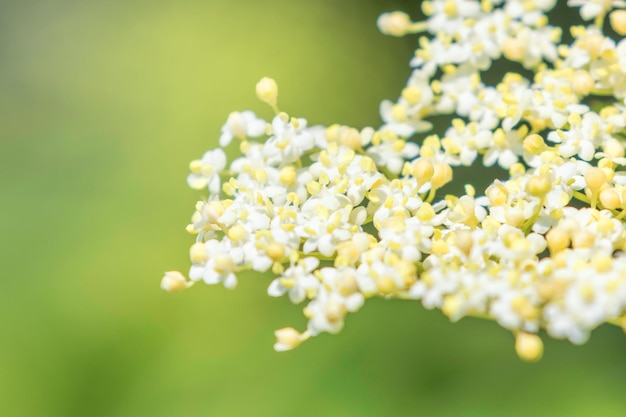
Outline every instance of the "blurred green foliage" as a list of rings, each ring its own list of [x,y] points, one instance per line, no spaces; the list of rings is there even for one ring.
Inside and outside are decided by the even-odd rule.
[[[339,122],[359,126],[378,123],[378,101],[396,97],[409,73],[407,64],[416,40],[386,38],[376,32],[375,19],[381,12],[401,8],[418,17],[419,10],[411,1],[164,1],[6,0],[0,3],[0,171],[1,206],[0,359],[0,415],[13,417],[186,416],[368,416],[395,415],[461,416],[623,416],[625,411],[626,338],[618,328],[601,327],[584,348],[548,339],[543,361],[529,366],[516,358],[511,335],[492,323],[469,319],[453,325],[438,312],[426,311],[416,302],[372,300],[359,314],[349,317],[345,331],[337,336],[319,336],[295,351],[281,354],[272,351],[273,330],[288,325],[305,325],[298,307],[265,296],[269,277],[246,275],[235,292],[202,285],[182,294],[168,294],[158,289],[163,270],[188,268],[187,248],[193,240],[183,231],[199,194],[186,188],[187,163],[216,145],[220,127],[230,111],[250,108],[269,118],[271,110],[255,99],[254,84],[263,76],[273,76],[279,83],[281,108],[314,124]]]

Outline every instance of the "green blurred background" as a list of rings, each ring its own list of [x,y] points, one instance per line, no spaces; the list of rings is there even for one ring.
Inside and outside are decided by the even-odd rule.
[[[255,99],[254,84],[263,76],[273,76],[279,83],[281,108],[314,124],[339,122],[356,126],[378,124],[378,102],[384,98],[395,98],[406,80],[414,39],[386,38],[378,33],[374,20],[382,12],[401,8],[418,17],[418,7],[411,1],[170,1],[4,0],[0,2],[0,148],[1,231],[0,328],[0,416],[22,417],[177,416],[352,416],[420,415],[429,416],[623,416],[626,412],[626,338],[618,328],[602,327],[583,348],[548,339],[544,358],[539,364],[523,364],[514,353],[512,336],[492,323],[469,319],[453,325],[439,312],[424,310],[418,303],[374,300],[348,319],[346,330],[338,336],[319,336],[291,353],[273,353],[273,329],[291,325],[301,328],[306,324],[297,306],[265,296],[269,277],[248,275],[234,292],[202,285],[181,294],[167,294],[158,288],[164,270],[189,268],[187,249],[193,239],[183,231],[200,193],[186,188],[187,163],[218,143],[219,129],[230,111],[250,108],[269,118],[270,110]]]

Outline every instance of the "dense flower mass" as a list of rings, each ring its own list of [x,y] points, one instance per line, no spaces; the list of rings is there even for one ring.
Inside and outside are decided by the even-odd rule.
[[[411,63],[412,73],[397,100],[381,102],[382,126],[359,129],[343,125],[315,126],[279,110],[277,83],[266,77],[257,84],[257,96],[275,111],[274,119],[266,121],[249,111],[231,113],[218,140],[222,147],[237,145],[241,155],[229,163],[223,149],[212,150],[190,164],[189,186],[207,191],[208,199],[198,202],[187,230],[197,237],[189,252],[192,264],[188,280],[179,272],[167,272],[161,288],[176,292],[198,281],[235,288],[239,271],[273,272],[267,293],[273,297],[286,296],[295,304],[302,304],[309,326],[302,332],[287,327],[276,332],[275,350],[288,350],[321,333],[342,331],[347,314],[358,311],[370,297],[420,300],[427,309],[438,308],[453,321],[469,316],[490,318],[516,335],[515,348],[522,360],[538,360],[544,350],[538,332],[584,344],[593,329],[606,322],[623,325],[626,308],[626,136],[626,41],[606,35],[605,29],[621,35],[626,33],[626,14],[624,1],[568,0],[568,7],[580,7],[581,25],[564,28],[551,26],[547,16],[557,0],[435,0],[420,2],[427,21],[415,23],[403,12],[384,13],[377,22],[383,33],[395,36],[421,34]],[[495,179],[483,191],[466,184],[464,195],[446,195],[446,185],[452,181],[455,167],[470,166],[476,162],[506,170],[505,178]],[[518,63],[524,71],[504,74],[495,86],[483,81],[485,71],[508,62]],[[452,116],[451,125],[437,136],[429,119],[442,115]],[[571,33],[571,43],[562,42],[563,30]]]

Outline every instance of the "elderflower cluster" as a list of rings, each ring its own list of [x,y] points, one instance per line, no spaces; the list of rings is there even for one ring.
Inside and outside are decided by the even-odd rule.
[[[410,63],[413,72],[396,100],[381,102],[382,125],[360,129],[343,125],[315,126],[279,110],[276,81],[265,77],[257,84],[256,93],[276,114],[268,121],[249,111],[230,113],[219,138],[220,147],[238,146],[239,156],[229,162],[222,148],[211,150],[190,164],[189,186],[207,192],[207,198],[198,202],[187,230],[197,237],[191,248],[189,280],[178,272],[166,272],[161,288],[179,291],[199,281],[235,288],[240,271],[272,272],[267,292],[272,297],[287,296],[292,303],[301,305],[309,324],[302,332],[289,327],[276,331],[276,351],[288,350],[321,333],[339,333],[349,313],[357,312],[372,297],[418,300],[428,309],[439,309],[454,322],[466,316],[490,318],[516,335],[515,348],[522,360],[537,361],[544,351],[538,332],[584,344],[593,329],[606,322],[623,324],[626,311],[626,41],[605,34],[606,27],[619,35],[626,34],[626,10],[625,0],[568,0],[567,6],[580,8],[581,24],[567,28],[551,26],[547,15],[557,0],[434,0],[421,2],[427,21],[414,23],[405,12],[384,13],[377,22],[381,32],[395,36],[419,33],[418,47]],[[501,167],[484,191],[467,184],[463,195],[446,195],[446,185],[452,181],[455,167],[476,164]],[[507,60],[519,64],[525,71],[505,74],[495,86],[483,82],[483,74]],[[450,114],[452,123],[437,135],[429,119]],[[561,42],[564,30],[571,34],[572,42]]]

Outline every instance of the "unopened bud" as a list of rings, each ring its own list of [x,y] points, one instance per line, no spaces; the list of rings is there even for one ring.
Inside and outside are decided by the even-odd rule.
[[[413,175],[419,184],[423,184],[429,181],[433,176],[434,172],[434,168],[432,163],[427,159],[417,159],[413,164],[412,171]]]
[[[615,32],[622,36],[626,36],[626,10],[615,10],[610,14],[609,18],[611,26]]]
[[[584,176],[585,181],[589,189],[594,192],[600,189],[607,181],[607,177],[605,173],[602,169],[593,167],[588,169]]]
[[[549,249],[551,254],[553,255],[569,247],[570,243],[570,239],[569,234],[565,231],[561,229],[557,228],[552,228],[546,235],[547,245]]]
[[[161,281],[161,288],[166,291],[171,292],[178,292],[188,287],[187,282],[183,274],[177,271],[167,271]]]
[[[517,334],[515,342],[515,348],[516,352],[521,359],[528,362],[535,362],[542,358],[543,352],[543,343],[539,336],[535,334],[521,332]]]
[[[533,176],[528,179],[526,186],[526,191],[531,195],[537,197],[544,197],[550,190],[552,185],[549,179],[543,176]]]
[[[599,197],[600,202],[604,208],[611,210],[617,209],[622,206],[620,195],[612,188],[606,188],[600,192]]]
[[[191,262],[195,264],[203,264],[207,262],[209,257],[207,249],[204,243],[198,242],[192,245],[190,249],[190,254]]]
[[[593,90],[595,86],[595,80],[588,71],[583,70],[579,70],[574,73],[573,78],[572,85],[573,89],[577,94],[585,96],[590,94]]]
[[[546,145],[542,137],[537,134],[532,134],[525,138],[523,142],[523,150],[527,153],[533,155],[538,155],[546,149]]]
[[[285,255],[285,247],[281,243],[273,241],[273,242],[268,243],[267,247],[266,248],[266,253],[268,257],[274,261],[280,261]]]
[[[278,88],[275,80],[271,78],[267,77],[263,77],[256,85],[256,93],[258,98],[262,101],[268,104],[274,108],[276,108],[277,104]]]
[[[394,11],[396,12],[384,13],[378,18],[377,23],[379,30],[384,34],[398,37],[403,36],[409,32],[413,24],[410,18],[406,13],[398,11]]]
[[[278,330],[274,333],[277,340],[273,347],[277,351],[285,351],[293,349],[297,347],[302,342],[302,337],[300,333],[291,327],[287,327]]]
[[[452,180],[453,176],[453,172],[449,164],[443,163],[438,163],[433,165],[434,172],[431,180],[432,187],[435,189],[438,189]]]

